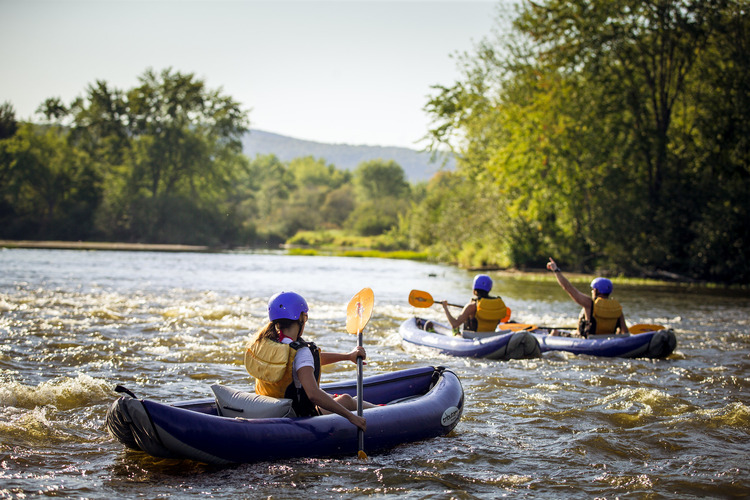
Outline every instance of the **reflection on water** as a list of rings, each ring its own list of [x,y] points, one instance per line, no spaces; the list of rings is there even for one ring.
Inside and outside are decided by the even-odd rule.
[[[402,347],[397,326],[415,313],[442,320],[441,307],[416,310],[406,303],[410,289],[427,290],[434,298],[462,304],[469,296],[472,273],[444,266],[402,261],[239,253],[216,254],[7,250],[0,253],[0,497],[45,494],[94,498],[187,495],[227,498],[241,496],[380,496],[490,498],[501,496],[565,498],[631,496],[701,497],[750,495],[747,443],[750,426],[748,343],[750,301],[743,295],[625,286],[615,288],[629,321],[668,324],[677,331],[678,350],[666,360],[626,360],[549,353],[538,359],[503,362],[454,358]],[[217,467],[182,461],[157,459],[125,449],[104,433],[103,420],[115,383],[122,383],[141,396],[166,401],[208,396],[210,383],[252,386],[241,362],[245,341],[265,320],[267,298],[278,290],[294,290],[306,296],[311,306],[308,336],[328,351],[349,351],[357,341],[345,331],[346,303],[364,285],[375,290],[375,312],[365,331],[369,375],[433,363],[451,367],[463,381],[467,404],[462,421],[450,436],[399,447],[362,463],[351,457]],[[512,309],[514,320],[545,325],[573,324],[578,309],[555,283],[497,277],[495,289]],[[324,368],[324,381],[352,378],[355,366],[340,364]]]

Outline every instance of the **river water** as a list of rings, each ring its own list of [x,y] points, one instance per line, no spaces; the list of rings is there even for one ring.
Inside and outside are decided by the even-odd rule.
[[[406,301],[411,288],[429,291],[435,299],[464,304],[470,295],[471,273],[447,266],[383,259],[292,256],[275,253],[188,253],[7,249],[0,252],[0,499],[46,496],[86,498],[363,498],[662,498],[750,498],[750,299],[744,294],[616,285],[615,295],[624,306],[629,323],[663,323],[676,329],[678,349],[666,360],[627,360],[549,353],[538,359],[507,362],[456,358],[404,348],[397,333],[400,322],[416,314],[443,320],[440,307],[415,310]],[[357,339],[345,332],[346,304],[357,291],[367,286],[375,292],[375,311],[365,331],[366,376],[428,364],[448,366],[460,377],[467,397],[463,418],[449,436],[401,446],[363,462],[353,458],[308,459],[218,467],[187,461],[157,459],[125,448],[107,435],[104,426],[105,409],[117,396],[111,389],[120,382],[142,397],[170,401],[211,396],[212,382],[252,389],[242,361],[245,342],[264,321],[267,299],[278,290],[293,290],[306,296],[311,307],[306,337],[329,351],[351,351]],[[578,309],[555,283],[496,277],[494,292],[503,296],[516,321],[556,326],[573,324]],[[323,382],[355,378],[355,364],[340,363],[324,369]]]

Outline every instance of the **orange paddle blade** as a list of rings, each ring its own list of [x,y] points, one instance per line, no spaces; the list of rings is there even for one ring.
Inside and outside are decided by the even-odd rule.
[[[433,305],[434,301],[432,297],[428,292],[417,290],[411,290],[409,297],[409,301],[410,305],[420,308],[427,308]]]
[[[501,323],[498,325],[498,329],[504,331],[508,330],[513,331],[529,331],[537,329],[539,326],[531,324],[513,323]]]
[[[635,324],[628,328],[629,332],[632,334],[637,334],[661,330],[666,328],[662,325],[650,324]]]
[[[369,288],[364,288],[353,296],[347,307],[347,318],[346,323],[347,333],[356,334],[364,329],[371,316],[374,304],[374,296],[373,291]]]

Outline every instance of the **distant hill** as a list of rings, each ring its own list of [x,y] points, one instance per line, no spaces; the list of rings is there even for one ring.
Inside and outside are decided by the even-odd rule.
[[[255,129],[251,129],[245,136],[243,140],[243,151],[248,157],[253,158],[257,155],[273,154],[285,162],[300,157],[310,156],[323,159],[329,164],[333,164],[337,169],[353,171],[361,162],[376,159],[392,160],[403,168],[407,180],[413,183],[428,180],[437,172],[442,169],[455,170],[455,162],[452,157],[443,167],[441,158],[432,163],[430,153],[420,152],[409,148],[339,144],[329,144],[297,139]]]

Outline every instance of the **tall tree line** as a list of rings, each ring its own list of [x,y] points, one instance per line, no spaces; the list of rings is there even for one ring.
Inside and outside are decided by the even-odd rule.
[[[750,19],[746,0],[550,0],[521,3],[509,37],[483,40],[474,53],[461,57],[462,77],[451,86],[438,86],[425,107],[433,119],[430,135],[433,147],[448,145],[458,154],[460,168],[454,179],[433,186],[454,198],[437,204],[458,205],[463,197],[467,211],[430,208],[434,195],[419,205],[409,229],[412,238],[441,227],[495,217],[482,223],[488,230],[480,235],[445,231],[446,237],[458,239],[449,250],[444,243],[434,243],[435,250],[467,265],[542,266],[548,256],[556,256],[571,268],[637,275],[682,276],[716,281],[746,283],[750,280],[750,148],[750,106]],[[426,227],[424,212],[430,212],[433,222]]]
[[[241,138],[249,128],[249,116],[236,101],[193,76],[168,69],[158,72],[146,70],[135,87],[124,92],[100,80],[87,87],[83,96],[66,105],[57,98],[47,99],[38,109],[45,123],[18,123],[10,103],[0,105],[0,239],[47,239],[192,244],[229,247],[271,245],[285,241],[300,230],[343,228],[362,234],[380,234],[396,224],[399,212],[408,208],[410,188],[400,166],[391,161],[375,160],[361,164],[353,173],[339,170],[320,159],[305,156],[284,164],[272,155],[248,159],[242,152]]]

